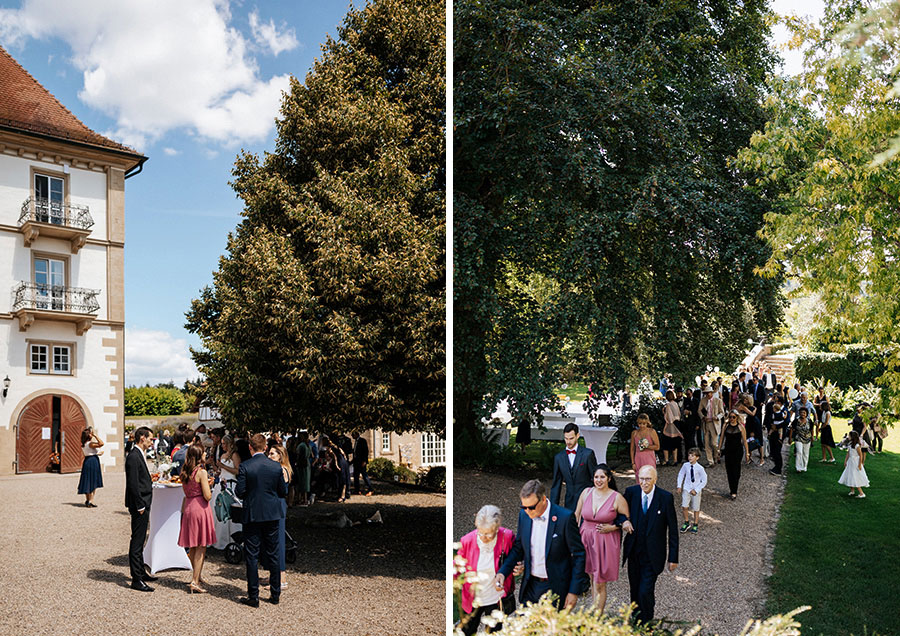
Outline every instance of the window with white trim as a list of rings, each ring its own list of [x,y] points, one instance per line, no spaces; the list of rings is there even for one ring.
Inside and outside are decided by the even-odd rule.
[[[72,345],[68,344],[42,343],[30,343],[29,348],[29,364],[30,374],[72,375]]]
[[[37,220],[45,223],[64,224],[64,204],[65,196],[64,179],[36,173],[34,177],[34,203]]]
[[[70,346],[65,346],[53,345],[53,365],[52,372],[55,374],[70,374]]]
[[[33,344],[30,346],[31,354],[31,360],[30,367],[32,373],[49,373],[48,358],[48,346],[41,344]]]
[[[390,436],[390,432],[382,432],[382,438],[381,450],[383,453],[391,451]]]
[[[445,441],[435,434],[431,433],[423,433],[421,438],[422,462],[423,465],[439,465],[445,463]]]

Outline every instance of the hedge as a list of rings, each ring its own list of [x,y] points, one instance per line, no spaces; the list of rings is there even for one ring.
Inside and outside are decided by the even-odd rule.
[[[126,416],[152,416],[179,415],[184,412],[186,405],[183,394],[178,389],[155,387],[129,387],[124,390],[124,410]]]
[[[828,353],[822,352],[802,353],[795,355],[794,366],[797,378],[802,383],[807,383],[816,378],[821,377],[842,388],[857,387],[874,382],[878,377],[884,373],[884,368],[879,355],[865,345],[849,345],[845,353]],[[864,366],[870,362],[877,362],[872,368],[867,370]]]

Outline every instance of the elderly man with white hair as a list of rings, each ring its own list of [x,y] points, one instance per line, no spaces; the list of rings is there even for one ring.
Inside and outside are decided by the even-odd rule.
[[[500,509],[492,505],[484,505],[475,516],[475,529],[464,536],[460,542],[461,546],[458,553],[466,562],[467,582],[462,586],[461,599],[462,608],[465,613],[460,622],[460,629],[468,636],[476,632],[483,616],[489,616],[494,610],[504,609],[505,613],[510,613],[514,608],[514,576],[509,576],[500,590],[495,588],[494,579],[500,565],[510,553],[514,540],[514,532],[501,526],[502,516]],[[488,633],[501,628],[499,624],[493,627],[485,626]]]

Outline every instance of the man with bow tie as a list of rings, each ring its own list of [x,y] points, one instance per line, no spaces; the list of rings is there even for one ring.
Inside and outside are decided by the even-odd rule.
[[[537,479],[525,483],[520,492],[521,508],[514,542],[509,555],[500,567],[494,581],[497,591],[502,590],[505,578],[511,575],[518,562],[525,561],[519,603],[537,603],[547,591],[557,595],[557,609],[573,609],[585,584],[585,551],[574,513],[551,503],[547,498],[545,486]]]
[[[597,464],[593,450],[578,445],[579,433],[579,427],[573,423],[568,423],[564,428],[565,449],[557,454],[554,459],[553,476],[550,497],[552,503],[558,505],[562,483],[566,485],[564,507],[574,512],[576,508],[579,495],[587,488],[592,486],[594,474]]]

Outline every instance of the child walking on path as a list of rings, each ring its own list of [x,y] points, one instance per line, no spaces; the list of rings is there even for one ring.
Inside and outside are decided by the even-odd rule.
[[[845,460],[845,468],[839,480],[840,484],[851,487],[849,496],[854,496],[854,487],[858,492],[858,499],[867,497],[861,488],[869,486],[869,481],[864,468],[865,453],[861,452],[859,434],[855,431],[850,431],[850,445]]]
[[[677,492],[681,497],[684,522],[681,527],[682,534],[689,530],[693,533],[698,533],[701,497],[702,489],[707,485],[707,473],[699,461],[701,453],[700,449],[695,447],[688,450],[688,460],[683,465],[679,473],[677,481]],[[694,521],[693,525],[690,524],[690,513],[693,509]]]

